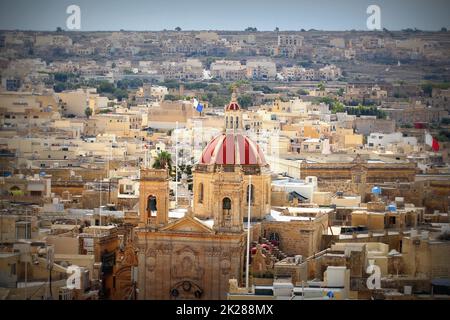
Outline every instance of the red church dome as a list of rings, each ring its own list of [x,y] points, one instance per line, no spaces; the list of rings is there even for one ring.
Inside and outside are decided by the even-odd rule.
[[[231,101],[227,107],[226,106],[226,111],[235,111],[240,110],[240,108],[239,104],[235,101]]]
[[[205,148],[200,159],[199,164],[238,165],[257,165],[264,166],[267,164],[261,149],[258,145],[246,136],[238,133],[236,134],[221,134],[212,139]]]

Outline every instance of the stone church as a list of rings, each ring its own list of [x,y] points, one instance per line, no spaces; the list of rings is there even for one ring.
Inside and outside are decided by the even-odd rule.
[[[269,167],[259,146],[244,135],[242,111],[233,93],[232,101],[225,109],[225,132],[212,139],[205,148],[193,174],[194,192],[193,206],[184,217],[169,222],[169,176],[167,170],[141,168],[140,178],[140,201],[139,205],[140,223],[135,230],[135,241],[138,251],[138,299],[225,299],[229,284],[229,279],[239,279],[241,286],[244,281],[246,234],[243,228],[249,201],[252,208],[252,217],[256,220],[260,220],[270,212],[270,176]]]

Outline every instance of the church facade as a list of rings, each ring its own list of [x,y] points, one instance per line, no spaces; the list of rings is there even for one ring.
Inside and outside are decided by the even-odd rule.
[[[244,135],[242,127],[242,113],[234,95],[232,100],[225,110],[225,122],[226,132],[216,137],[206,146],[200,159],[194,170],[194,192],[193,206],[184,217],[173,221],[168,220],[169,176],[166,170],[148,169],[142,168],[140,178],[140,224],[135,230],[135,241],[138,251],[138,299],[225,299],[228,291],[230,279],[238,279],[241,285],[244,280],[246,241],[246,234],[243,227],[243,221],[246,216],[249,201],[252,208],[252,215],[259,220],[270,212],[270,171],[259,146]]]

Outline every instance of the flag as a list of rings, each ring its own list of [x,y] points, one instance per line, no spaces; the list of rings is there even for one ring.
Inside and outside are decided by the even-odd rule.
[[[426,132],[425,137],[425,143],[431,147],[432,147],[432,150],[436,152],[439,151],[440,146],[439,145],[438,140],[433,137],[432,136],[430,133]]]
[[[194,107],[198,112],[202,112],[203,108],[203,106],[195,97],[194,100]]]

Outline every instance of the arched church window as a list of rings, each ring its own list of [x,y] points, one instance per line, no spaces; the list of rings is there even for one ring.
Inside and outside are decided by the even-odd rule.
[[[246,201],[248,205],[249,197],[250,195],[250,204],[253,205],[254,203],[254,190],[255,192],[254,185],[252,184],[247,186]]]
[[[226,123],[225,121],[226,125],[226,128],[228,128],[228,115],[226,118]]]
[[[226,196],[223,200],[223,212],[224,216],[229,216],[231,213],[231,199],[227,197]]]
[[[239,117],[236,117],[235,129],[236,128],[240,127],[239,126]]]
[[[147,211],[150,216],[156,216],[157,214],[157,200],[155,196],[151,195],[148,197],[147,204]]]
[[[198,189],[199,189],[198,192],[199,193],[198,196],[198,201],[199,203],[203,203],[204,193],[204,188],[203,183],[200,183]]]
[[[230,117],[230,128],[233,128],[233,117]]]

